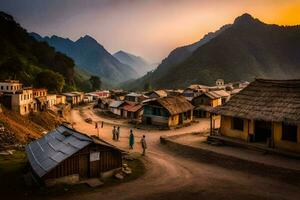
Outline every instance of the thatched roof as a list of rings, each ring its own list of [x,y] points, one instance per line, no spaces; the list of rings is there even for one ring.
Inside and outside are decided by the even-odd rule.
[[[181,113],[191,110],[195,107],[183,97],[181,96],[169,96],[171,97],[166,97],[155,100],[156,101],[161,105],[168,110],[171,115],[175,115]]]
[[[295,123],[300,123],[300,80],[275,80],[257,79],[251,83],[244,89],[234,96],[226,103],[219,107],[214,108],[212,112],[216,114],[220,114],[222,115],[250,119],[270,121],[280,122]]]

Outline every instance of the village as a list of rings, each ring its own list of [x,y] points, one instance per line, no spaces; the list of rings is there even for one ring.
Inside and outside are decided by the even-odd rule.
[[[300,168],[300,127],[299,108],[300,80],[279,80],[257,79],[250,83],[245,81],[226,83],[221,78],[212,86],[194,84],[184,89],[166,89],[138,92],[130,92],[122,90],[102,90],[86,93],[76,91],[65,93],[48,93],[47,88],[24,87],[18,80],[7,80],[0,82],[1,108],[17,113],[25,117],[33,113],[51,112],[61,119],[54,129],[42,131],[41,135],[22,145],[16,150],[26,153],[25,159],[29,166],[28,170],[22,174],[26,187],[37,187],[55,188],[63,184],[67,189],[52,198],[76,199],[117,198],[120,193],[124,196],[120,199],[137,199],[142,195],[154,199],[164,199],[169,195],[176,199],[181,198],[170,192],[176,188],[184,193],[189,191],[194,184],[208,191],[206,198],[215,192],[219,195],[228,195],[228,191],[224,191],[220,185],[225,184],[239,199],[250,193],[257,193],[255,197],[266,198],[263,190],[268,190],[270,194],[285,183],[288,194],[273,194],[276,196],[287,195],[292,198],[298,195]],[[1,146],[1,156],[13,156],[15,147]],[[88,189],[76,191],[72,186],[86,184],[91,188],[101,188],[91,193],[87,193]],[[107,180],[116,180],[118,185],[111,186],[114,191],[106,192]],[[207,182],[199,181],[196,177],[214,182],[219,188],[214,190]],[[248,189],[240,190],[233,185],[237,181]],[[259,191],[251,186],[254,182],[262,187]],[[252,179],[248,179],[249,173],[253,175]],[[219,178],[221,183],[215,183]]]

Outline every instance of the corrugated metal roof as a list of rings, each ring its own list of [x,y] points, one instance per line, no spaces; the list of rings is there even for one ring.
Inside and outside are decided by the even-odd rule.
[[[134,93],[136,92],[132,92],[126,95],[127,96],[138,97],[142,96],[142,94]]]
[[[123,101],[112,101],[109,105],[109,107],[116,108],[117,108],[123,104],[125,102]]]
[[[123,109],[130,112],[135,112],[141,109],[143,106],[139,104],[129,104],[125,106],[124,105]]]
[[[61,162],[71,156],[75,153],[88,145],[93,142],[93,139],[85,135],[68,128],[64,126],[60,126],[47,134],[43,137],[28,144],[25,149],[27,154],[28,159],[33,169],[39,177],[43,176],[58,165]]]

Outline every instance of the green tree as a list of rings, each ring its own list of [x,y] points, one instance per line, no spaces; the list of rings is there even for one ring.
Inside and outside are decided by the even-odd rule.
[[[65,84],[65,82],[64,77],[60,74],[56,72],[54,72],[50,70],[45,70],[37,74],[35,81],[36,86],[39,87],[44,87],[53,92],[61,92]]]
[[[101,88],[101,82],[102,84],[100,77],[96,76],[91,76],[89,80],[92,86],[92,89],[93,91],[98,90]]]

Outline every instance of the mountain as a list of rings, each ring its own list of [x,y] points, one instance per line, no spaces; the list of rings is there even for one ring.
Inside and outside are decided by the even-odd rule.
[[[199,46],[192,54],[187,56],[183,61],[178,62],[165,66],[163,61],[156,70],[135,81],[127,82],[127,87],[134,89],[142,89],[143,86],[149,84],[154,88],[170,88],[185,87],[193,83],[208,84],[214,84],[216,79],[222,78],[228,81],[246,80],[250,81],[257,77],[280,79],[300,78],[300,26],[282,26],[266,24],[248,14],[245,14],[235,19],[234,23],[204,44]]]
[[[154,68],[142,58],[138,56],[131,54],[127,52],[121,51],[119,51],[112,55],[114,56],[114,57],[120,61],[120,62],[133,67],[135,71],[139,74],[139,76],[145,75],[147,72],[152,70]]]
[[[25,86],[29,86],[33,85],[39,87],[48,85],[52,87],[48,90],[59,91],[62,89],[69,90],[76,87],[74,79],[74,64],[73,60],[61,53],[57,52],[45,42],[38,42],[28,34],[26,30],[21,27],[21,25],[16,22],[12,16],[0,11],[0,14],[0,58],[0,79],[2,80],[10,78],[17,79],[23,82]],[[39,78],[45,76],[52,80],[49,82],[44,79]]]
[[[102,78],[104,77],[109,81],[113,83],[125,81],[131,79],[138,77],[138,73],[130,66],[122,63],[108,52],[106,49],[93,38],[87,35],[78,39],[77,41],[73,41],[69,39],[56,36],[47,37],[42,37],[36,33],[31,33],[32,36],[38,40],[42,41],[46,41],[49,45],[55,48],[56,50],[65,54],[73,59],[78,67],[92,74],[98,75]]]
[[[177,48],[172,51],[171,52],[162,62],[158,67],[161,68],[165,69],[164,70],[168,69],[168,68],[180,63],[193,54],[194,51],[205,44],[209,42],[209,41],[217,36],[231,26],[230,24],[226,25],[225,25],[215,32],[211,32],[207,34],[200,40],[192,44],[180,47]]]

